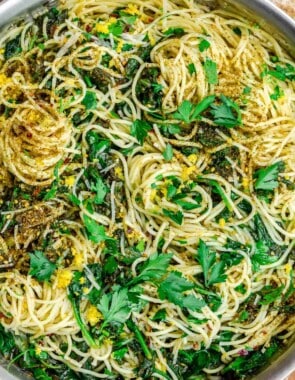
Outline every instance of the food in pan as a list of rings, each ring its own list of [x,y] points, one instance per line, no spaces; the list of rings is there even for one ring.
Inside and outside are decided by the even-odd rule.
[[[185,0],[109,1],[70,0],[7,29],[0,42],[0,196],[1,200],[0,351],[10,362],[33,374],[34,379],[161,379],[186,380],[243,378],[254,373],[284,348],[294,334],[295,142],[295,63],[274,37],[236,11],[212,7],[212,3]]]

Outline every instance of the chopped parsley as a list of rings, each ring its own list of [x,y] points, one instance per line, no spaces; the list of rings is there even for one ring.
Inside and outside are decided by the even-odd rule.
[[[85,106],[86,110],[92,110],[97,108],[97,102],[96,93],[92,91],[86,91],[85,97],[83,98],[82,103]]]
[[[211,45],[209,41],[205,39],[202,39],[199,44],[199,51],[202,52],[206,51]]]
[[[218,79],[217,66],[216,62],[215,62],[209,58],[207,58],[204,63],[204,68],[206,76],[206,78],[209,84],[215,85],[218,84]]]
[[[166,209],[163,209],[163,214],[169,218],[174,222],[179,225],[182,225],[183,221],[183,217],[184,217],[182,212],[180,211],[174,212],[170,210]]]

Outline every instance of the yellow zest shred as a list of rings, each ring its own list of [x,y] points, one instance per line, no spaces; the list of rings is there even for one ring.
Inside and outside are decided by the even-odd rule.
[[[119,179],[124,180],[124,178],[123,171],[121,167],[116,167],[114,170],[115,174]]]
[[[140,10],[139,12],[138,6],[137,6],[133,4],[129,3],[127,7],[124,11],[124,12],[129,14],[132,15],[140,15]]]
[[[5,84],[9,81],[9,79],[5,74],[1,73],[0,76],[0,86],[1,86]]]
[[[249,179],[246,177],[245,176],[242,180],[242,185],[245,189],[249,187]]]
[[[58,269],[57,274],[57,288],[61,288],[62,289],[67,288],[70,283],[72,279],[73,275],[72,271],[68,269]]]
[[[116,50],[119,54],[120,53],[122,52],[123,44],[124,46],[124,41],[122,40],[120,40],[116,48]]]
[[[75,183],[75,176],[69,176],[65,178],[64,184],[68,187],[73,187]]]
[[[291,273],[292,267],[290,263],[287,263],[285,266],[285,270],[288,275]]]
[[[226,223],[225,219],[223,218],[219,219],[219,223],[218,221],[220,227],[223,227],[221,228],[225,227]]]
[[[87,308],[86,315],[86,320],[89,322],[91,326],[95,326],[101,319],[102,321],[102,314],[98,311],[96,307],[92,305],[91,305]]]
[[[96,24],[95,28],[96,32],[106,34],[110,33],[109,32],[109,27],[108,23],[98,23],[100,24]]]
[[[184,167],[181,174],[181,177],[183,181],[187,181],[194,172],[196,172],[196,167],[192,166],[190,167]]]
[[[77,251],[73,246],[71,250],[74,257],[72,264],[75,267],[81,270],[83,268],[84,260],[83,254],[78,252]]]
[[[198,158],[196,154],[191,154],[187,157],[188,159],[192,164],[196,164]]]

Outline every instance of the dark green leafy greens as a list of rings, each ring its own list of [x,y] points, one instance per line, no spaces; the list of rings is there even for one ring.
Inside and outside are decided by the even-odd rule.
[[[19,34],[18,36],[11,40],[6,43],[4,52],[4,56],[5,60],[7,60],[14,56],[18,55],[22,52],[21,43],[21,37]]]
[[[279,349],[279,346],[274,340],[270,345],[263,350],[260,350],[248,353],[248,355],[238,357],[232,362],[228,365],[222,370],[223,374],[232,373],[236,376],[240,377],[244,375],[249,375],[253,373],[266,364]]]

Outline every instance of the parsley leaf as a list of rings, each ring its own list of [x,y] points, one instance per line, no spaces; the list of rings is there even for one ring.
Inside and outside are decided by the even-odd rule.
[[[177,112],[172,115],[175,119],[183,121],[188,124],[198,119],[199,115],[207,109],[213,103],[215,99],[215,95],[210,95],[201,100],[197,105],[193,105],[190,101],[186,100],[184,100],[180,106],[178,108]]]
[[[103,329],[107,324],[119,323],[123,323],[127,321],[129,317],[131,312],[131,308],[130,303],[128,297],[128,292],[127,288],[119,288],[112,294],[104,294],[101,298],[100,302],[97,306],[100,311],[103,315],[104,319],[102,326]]]
[[[184,35],[185,33],[184,29],[182,28],[177,28],[171,27],[167,30],[163,32],[165,33],[162,33],[166,36],[175,36],[180,37]]]
[[[183,292],[193,289],[195,286],[195,284],[185,279],[180,272],[174,271],[169,273],[169,274],[164,281],[162,281],[158,289],[158,293],[161,300],[166,299],[174,304],[182,307],[185,296],[184,298]],[[191,301],[187,301],[188,303]]]
[[[217,66],[216,62],[215,62],[210,59],[208,57],[204,63],[204,68],[207,80],[209,84],[214,84],[212,85],[218,84],[218,79]]]
[[[30,268],[29,275],[30,275],[34,277],[39,281],[47,281],[49,280],[56,269],[56,264],[53,263],[47,259],[43,252],[37,250],[32,253],[29,254],[30,258]]]
[[[131,126],[131,135],[135,137],[142,146],[144,141],[148,133],[152,128],[151,124],[146,121],[145,121],[138,119],[134,121]]]
[[[216,253],[210,251],[208,247],[203,240],[200,239],[197,258],[201,266],[202,266],[205,283],[206,288],[207,287],[216,283],[225,282],[227,277],[225,273],[225,267],[226,263],[222,260],[216,263]]]
[[[192,74],[196,73],[196,68],[194,64],[195,63],[190,63],[187,67],[190,75],[194,75]]]
[[[229,98],[221,94],[220,99],[222,103],[223,104],[217,105],[212,105],[211,107],[212,109],[211,114],[213,115],[214,119],[214,123],[220,126],[223,126],[228,128],[232,128],[238,125],[242,125],[242,121],[240,109],[238,105],[233,101]]]
[[[174,222],[179,225],[182,225],[183,221],[183,213],[180,211],[174,212],[170,210],[166,209],[163,209],[163,214],[168,217]]]
[[[269,247],[264,240],[259,240],[256,244],[255,252],[254,253],[251,257],[251,261],[253,266],[254,271],[258,271],[260,267],[260,265],[265,265],[273,263],[277,261],[279,257],[269,255]]]
[[[97,179],[95,184],[91,184],[91,190],[96,192],[95,198],[94,199],[94,203],[97,205],[99,205],[103,203],[106,195],[109,191],[108,187],[106,186],[100,177]]]
[[[59,160],[55,166],[53,172],[55,179],[52,183],[51,188],[47,191],[46,192],[43,198],[45,201],[49,200],[55,197],[58,190],[59,178],[59,170],[61,167],[63,163],[63,160]]]
[[[252,90],[251,87],[247,86],[243,89],[243,90],[242,94],[245,95],[246,95],[250,94]]]
[[[123,24],[121,20],[118,20],[118,21],[114,23],[109,26],[109,33],[110,33],[115,36],[118,37],[123,33],[124,28]]]
[[[200,207],[200,204],[196,203],[189,202],[182,199],[177,199],[173,201],[175,203],[181,207],[182,207],[183,210],[189,211]]]
[[[274,69],[269,70],[266,68],[261,74],[262,77],[269,75],[278,79],[282,81],[291,80],[291,81],[295,80],[295,66],[291,66],[293,65],[287,63],[286,66],[284,66],[276,65]]]
[[[273,92],[270,96],[270,98],[273,100],[277,100],[282,97],[284,96],[284,91],[278,86],[276,86],[274,90],[274,94]]]
[[[257,190],[273,190],[279,186],[278,177],[280,172],[284,170],[284,162],[280,161],[268,167],[257,170],[254,174],[254,178],[256,178],[256,181],[254,187]]]
[[[163,153],[163,156],[166,161],[171,161],[173,157],[173,150],[172,146],[168,143],[166,146],[166,147]]]
[[[215,96],[213,95],[209,95],[201,100],[195,107],[192,115],[192,119],[195,120],[199,117],[200,114],[209,108],[214,101],[215,100]]]
[[[200,311],[205,305],[206,307],[206,303],[203,299],[199,298],[196,298],[195,295],[191,294],[184,298],[183,302],[183,306],[193,311]]]
[[[193,104],[188,100],[184,100],[180,106],[179,106],[177,111],[173,116],[175,119],[183,121],[187,123],[189,123],[193,120],[191,120],[191,116],[193,109]]]
[[[165,309],[160,309],[160,311],[159,309],[151,319],[153,321],[165,321],[167,314]]]
[[[208,286],[209,278],[209,271],[211,266],[215,263],[216,259],[216,255],[214,252],[210,252],[208,247],[203,240],[200,239],[200,241],[198,251],[198,260],[203,270],[205,282],[206,286]]]
[[[98,224],[95,220],[91,218],[87,215],[83,215],[83,220],[87,233],[89,241],[90,240],[96,243],[99,243],[103,241],[114,241],[114,239],[106,235],[104,226]]]
[[[97,104],[96,93],[92,91],[86,91],[85,97],[84,97],[82,101],[82,105],[84,105],[86,109],[86,110],[90,110],[95,109],[97,108]]]
[[[205,39],[202,39],[199,44],[199,51],[202,52],[203,52],[208,49],[211,45],[209,41]]]
[[[227,276],[225,273],[225,263],[223,260],[216,263],[216,264],[212,266],[210,275],[208,283],[208,285],[213,285],[211,284],[225,282],[227,277]]]
[[[173,254],[162,254],[158,255],[156,252],[155,254],[151,255],[147,261],[143,264],[140,274],[130,282],[129,283],[128,285],[132,285],[136,284],[140,282],[147,281],[157,280],[164,276],[166,273],[167,269],[169,266],[171,259],[173,256]]]

